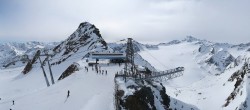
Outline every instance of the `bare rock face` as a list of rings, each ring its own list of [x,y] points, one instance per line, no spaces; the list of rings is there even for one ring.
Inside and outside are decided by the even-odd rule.
[[[41,52],[42,51],[38,50],[32,60],[29,61],[26,65],[23,71],[21,72],[24,74],[26,74],[31,71],[32,67],[32,66],[38,58]]]
[[[79,66],[81,66],[77,63],[74,63],[68,67],[61,75],[58,80],[61,80],[69,76],[75,72],[75,71],[79,71]]]
[[[135,83],[133,80],[130,80],[124,84],[128,87],[121,89],[120,86],[122,87],[123,85],[123,83],[116,83],[116,87],[117,87],[115,95],[116,103],[116,109],[119,110],[123,109],[130,110],[152,110],[165,109],[165,110],[169,109],[170,105],[170,98],[166,93],[165,87],[163,86],[159,83],[147,81],[143,81]],[[133,91],[135,92],[130,93],[129,94],[127,90]]]
[[[231,93],[226,100],[226,103],[222,106],[227,107],[230,103],[231,101],[235,99],[235,97],[239,94],[241,89],[243,88],[241,87],[244,81],[244,77],[245,77],[247,73],[249,68],[248,69],[248,65],[246,62],[243,67],[239,70],[232,74],[231,76],[228,80],[228,81],[233,82],[235,79],[236,81],[234,85],[234,89]]]

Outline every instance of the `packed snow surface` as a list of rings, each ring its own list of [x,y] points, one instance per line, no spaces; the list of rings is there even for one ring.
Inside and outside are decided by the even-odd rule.
[[[145,50],[138,53],[146,60],[150,63],[159,71],[167,70],[172,68],[181,67],[185,67],[185,72],[184,70],[183,76],[173,79],[162,82],[166,88],[166,93],[172,97],[182,101],[185,103],[197,106],[200,110],[219,110],[223,109],[225,110],[229,110],[237,108],[245,101],[246,97],[246,86],[243,85],[250,85],[244,82],[241,90],[243,94],[237,95],[235,99],[231,102],[229,106],[223,107],[226,102],[226,100],[230,95],[234,88],[236,81],[230,82],[228,80],[233,73],[240,69],[243,65],[243,63],[237,66],[232,66],[234,64],[228,65],[233,67],[232,68],[226,67],[222,68],[228,68],[224,71],[220,71],[216,69],[215,65],[205,63],[209,57],[213,57],[213,53],[201,53],[197,50],[199,50],[200,44],[191,40],[190,42],[183,42],[171,45],[159,45],[159,49],[152,50],[144,49]],[[241,55],[249,58],[249,53],[244,50],[239,50],[236,48],[225,48],[222,44],[221,48],[222,50],[218,50],[217,58],[216,60],[222,62],[225,57],[231,53],[235,58]],[[223,49],[229,52],[221,52]]]
[[[14,110],[113,110],[114,108],[113,104],[114,82],[114,76],[116,72],[122,70],[118,65],[110,64],[108,67],[105,63],[101,67],[102,70],[107,70],[107,74],[96,73],[92,68],[87,66],[86,60],[81,60],[76,63],[79,63],[81,68],[80,71],[77,71],[70,76],[60,81],[55,81],[57,83],[47,88],[42,71],[42,69],[37,65],[31,72],[26,75],[21,74],[23,67],[11,69],[0,70],[0,88],[2,88],[0,92],[0,110],[8,110],[11,108]],[[52,70],[54,74],[56,80],[64,70],[59,66],[52,66]],[[67,99],[67,91],[70,90],[70,95]],[[11,105],[13,100],[15,101],[15,105]],[[88,68],[88,73],[85,69],[86,65]],[[49,71],[47,71],[47,76],[49,76]],[[64,65],[70,65],[65,62]],[[47,66],[45,69],[48,70]]]
[[[157,50],[149,50],[141,51],[139,54],[146,60],[150,63],[157,69],[161,71],[162,71],[178,67],[185,67],[185,73],[183,77],[177,78],[178,79],[174,81],[177,82],[172,84],[176,84],[178,86],[184,86],[189,85],[194,82],[197,81],[198,81],[206,76],[207,74],[204,72],[202,70],[197,64],[195,61],[194,54],[194,50],[198,50],[197,46],[193,45],[189,45],[189,43],[183,43],[181,44],[170,46],[159,46],[159,49]]]

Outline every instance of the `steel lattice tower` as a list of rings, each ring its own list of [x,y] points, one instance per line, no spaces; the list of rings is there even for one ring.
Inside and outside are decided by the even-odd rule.
[[[132,38],[128,38],[127,45],[126,54],[125,69],[125,82],[126,80],[126,76],[131,76],[132,74],[132,76],[136,75],[135,71],[136,67],[135,69],[134,58],[134,50],[132,40],[133,40]]]

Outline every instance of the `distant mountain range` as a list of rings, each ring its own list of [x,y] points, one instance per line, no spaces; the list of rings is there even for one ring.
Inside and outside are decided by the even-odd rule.
[[[135,53],[135,64],[138,65],[147,67],[150,71],[164,71],[173,67],[182,66],[186,69],[183,76],[172,80],[166,83],[155,83],[144,82],[140,83],[131,81],[124,85],[126,92],[137,93],[138,96],[131,97],[126,99],[131,94],[125,94],[126,97],[122,97],[121,102],[124,101],[122,107],[134,107],[124,103],[132,99],[140,101],[141,95],[146,95],[140,92],[146,91],[151,98],[146,100],[151,104],[144,104],[145,107],[161,108],[194,109],[205,109],[209,110],[210,102],[211,104],[215,98],[216,103],[214,109],[225,107],[229,109],[249,109],[245,105],[250,103],[248,96],[249,89],[247,82],[249,76],[245,77],[249,71],[250,49],[250,43],[234,45],[227,43],[218,43],[199,39],[188,35],[184,40],[172,40],[174,41],[160,43],[156,45],[148,44],[143,44],[138,41],[133,41]],[[94,25],[87,22],[83,22],[79,26],[68,38],[61,42],[55,42],[47,43],[34,41],[30,42],[22,43],[13,42],[0,44],[0,65],[1,69],[11,69],[17,67],[21,67],[25,66],[31,68],[24,74],[35,74],[35,71],[29,71],[32,69],[41,66],[39,65],[36,56],[39,49],[41,54],[47,54],[51,55],[47,57],[43,56],[41,58],[43,62],[50,61],[51,65],[56,68],[55,77],[63,76],[67,77],[73,73],[67,73],[70,68],[68,69],[73,63],[74,71],[82,71],[82,67],[87,65],[78,62],[86,62],[82,59],[87,58],[90,52],[126,52],[126,42],[118,43],[107,43],[100,33],[98,28]],[[221,97],[217,98],[216,89],[220,90],[224,90],[225,94],[220,94]],[[144,88],[142,91],[137,88]],[[116,65],[116,69],[121,68]],[[164,100],[159,97],[164,96]],[[46,66],[46,62],[42,65]],[[112,68],[109,69],[114,72]],[[152,100],[158,101],[156,103]],[[133,105],[132,101],[131,103],[127,103]]]
[[[32,58],[37,50],[41,50],[46,51],[52,50],[54,57],[58,56],[61,57],[65,57],[53,63],[60,62],[60,60],[64,60],[73,54],[80,50],[82,52],[83,50],[79,49],[82,47],[87,48],[84,46],[89,44],[87,53],[91,51],[99,51],[98,48],[100,47],[105,50],[121,52],[125,52],[126,47],[126,43],[106,43],[100,34],[99,30],[93,25],[89,23],[85,22],[80,24],[78,28],[69,38],[62,42],[53,42],[47,43],[35,41],[28,42],[22,43],[16,42],[4,43],[0,43],[0,67],[3,68],[16,67],[25,65],[26,62]],[[250,51],[250,43],[243,44],[243,43],[235,45],[227,43],[218,43],[199,39],[188,35],[185,39],[181,40],[175,40],[165,43],[160,43],[156,45],[146,44],[142,44],[136,41],[134,41],[135,50],[138,51],[142,50],[143,48],[152,49],[156,49],[160,46],[167,46],[172,45],[179,44],[183,42],[195,42],[200,45],[199,52],[206,54],[209,53],[214,55],[209,59],[207,61],[208,64],[215,64],[219,70],[223,71],[230,63],[234,61],[236,56],[232,56],[226,49],[232,48],[236,48],[237,50],[241,50]],[[89,37],[93,35],[95,37]]]
[[[0,44],[0,67],[4,68],[7,67],[16,67],[26,65],[24,64],[28,62],[29,58],[30,59],[34,56],[35,52],[40,49],[44,50],[48,50],[54,47],[60,43],[56,42],[52,42],[48,43],[35,41],[31,41],[29,42],[21,43],[17,42],[1,43]]]

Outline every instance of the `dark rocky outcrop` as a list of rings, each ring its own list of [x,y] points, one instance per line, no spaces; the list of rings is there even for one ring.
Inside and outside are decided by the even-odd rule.
[[[58,80],[61,80],[69,76],[75,72],[75,71],[79,71],[79,64],[78,63],[74,63],[68,67],[61,75]]]
[[[246,51],[250,52],[250,48]]]
[[[134,91],[132,95],[128,95],[124,94],[126,90],[124,90],[118,89],[120,85],[121,84],[116,84],[116,91],[115,95],[116,103],[116,109],[119,110],[123,109],[130,110],[156,110],[160,108],[165,110],[169,109],[170,105],[170,98],[166,93],[165,87],[162,85],[158,83],[149,81],[143,81],[132,84],[131,83],[135,81],[130,80],[124,85],[128,85],[127,88],[128,89],[133,89]]]
[[[22,72],[24,74],[26,74],[31,71],[32,67],[32,66],[38,58],[41,52],[42,51],[38,50],[32,60],[29,61]]]
[[[154,104],[154,96],[152,91],[150,87],[145,87],[145,86],[140,89],[141,90],[135,91],[135,93],[134,94],[127,97],[124,102],[121,103],[121,107],[122,106],[128,110],[156,110],[156,108]]]
[[[234,89],[226,100],[226,103],[222,106],[227,107],[229,105],[232,100],[234,100],[237,95],[237,93],[238,95],[241,88],[240,86],[243,84],[244,78],[247,73],[248,69],[248,65],[249,64],[245,63],[241,70],[239,70],[232,74],[230,78],[229,77],[228,81],[233,82],[235,79],[236,81],[236,83],[234,85]]]

